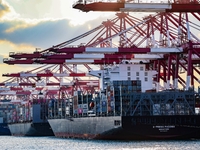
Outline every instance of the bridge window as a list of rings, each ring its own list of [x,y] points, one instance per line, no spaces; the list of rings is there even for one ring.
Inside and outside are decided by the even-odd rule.
[[[114,125],[116,126],[120,126],[121,122],[120,120],[114,120]]]

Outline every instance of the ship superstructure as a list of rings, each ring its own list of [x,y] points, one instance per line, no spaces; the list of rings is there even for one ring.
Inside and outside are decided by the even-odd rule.
[[[139,91],[140,90],[142,89],[143,90],[139,92],[145,92],[148,90],[150,90],[155,89],[156,85],[153,86],[153,78],[156,77],[157,72],[154,70],[147,70],[145,64],[140,63],[142,64],[137,63],[134,64],[132,63],[128,60],[124,60],[119,64],[109,65],[105,66],[103,70],[95,71],[90,71],[89,74],[98,77],[100,80],[100,89],[103,90],[108,86],[111,85],[113,85],[113,82],[118,80],[122,80],[126,81],[133,80],[137,81],[141,83]]]

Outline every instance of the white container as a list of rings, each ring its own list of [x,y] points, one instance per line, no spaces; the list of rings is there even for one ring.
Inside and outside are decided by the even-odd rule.
[[[153,115],[160,115],[160,104],[154,104],[153,107]]]

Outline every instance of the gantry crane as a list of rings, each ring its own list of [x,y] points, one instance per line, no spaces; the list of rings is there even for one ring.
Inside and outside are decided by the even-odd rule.
[[[11,64],[48,64],[46,65],[54,64],[52,68],[48,69],[41,68],[40,72],[37,70],[41,67],[36,68],[37,72],[31,71],[24,73],[3,74],[3,76],[9,77],[14,80],[2,83],[0,84],[1,95],[4,96],[9,91],[13,94],[33,95],[36,90],[35,96],[41,91],[46,93],[47,99],[56,96],[60,99],[64,92],[69,97],[74,95],[73,90],[91,91],[99,87],[97,80],[79,80],[79,77],[87,76],[89,70],[90,70],[94,67],[90,65],[108,65],[121,62],[121,60],[125,59],[133,63],[145,63],[148,69],[152,69],[157,70],[158,74],[154,80],[159,86],[161,81],[165,82],[161,87],[165,89],[172,88],[177,88],[179,83],[184,89],[194,85],[195,80],[198,84],[200,71],[198,68],[200,59],[200,39],[194,34],[200,30],[198,23],[200,17],[198,13],[188,12],[190,13],[176,13],[178,14],[161,12],[154,15],[150,15],[142,19],[137,18],[127,13],[122,12],[120,13],[116,13],[116,18],[105,21],[99,26],[91,30],[72,39],[44,50],[39,51],[38,49],[32,53],[17,53],[11,52],[9,55],[11,59],[4,59],[4,63]],[[77,72],[77,66],[80,65],[84,66],[86,70],[82,72]],[[185,79],[180,75],[181,71],[185,71],[187,74],[187,79]],[[79,41],[77,40],[86,42],[75,46],[69,45]],[[68,78],[72,78],[71,82],[63,82],[63,77]],[[58,72],[53,69],[56,65],[60,66]],[[55,78],[51,82],[50,78]],[[68,73],[64,72],[65,69]],[[87,37],[87,40],[83,39]]]
[[[190,49],[187,54],[188,60],[183,62],[187,64],[187,75],[186,88],[188,89],[190,85],[190,80],[192,86],[194,85],[193,78],[191,82],[191,77],[194,78],[193,70],[197,71],[197,75],[199,75],[199,70],[195,69],[193,69],[194,64],[192,61],[192,55],[199,57],[199,52],[198,48],[199,42],[198,40],[198,43],[193,43],[193,42],[190,38],[191,33],[190,32],[189,26],[188,17],[187,13],[189,12],[196,16],[199,14],[194,14],[200,11],[200,1],[198,0],[161,0],[163,1],[154,0],[148,1],[150,0],[116,0],[118,1],[112,0],[98,0],[100,1],[92,0],[78,0],[73,6],[73,8],[81,10],[84,12],[95,11],[112,11],[117,12],[115,11],[130,12],[166,12],[169,16],[169,12],[178,12],[180,16],[184,13],[186,13],[186,19],[184,20],[178,19],[176,20],[180,22],[178,26],[183,23],[181,22],[186,22],[187,29],[186,37],[185,41],[181,41],[183,42],[178,44],[182,45],[180,46],[185,48],[185,45],[191,45],[186,49]],[[167,83],[170,79],[170,73],[175,79],[175,87],[176,89],[179,76],[178,78],[178,67],[176,67],[176,73],[173,73],[168,70],[167,75],[168,80]],[[159,62],[158,64],[157,61],[154,61],[154,66],[157,66],[158,70],[159,71],[161,67]],[[168,69],[171,66],[171,56],[168,56]],[[169,34],[168,30],[168,26],[169,28],[168,22],[164,22],[166,26],[164,27],[167,31],[166,34]],[[156,23],[156,19],[150,21],[151,25],[152,24]],[[179,62],[177,57],[176,60],[176,66],[179,66]],[[160,76],[159,74],[156,81],[159,82]],[[197,82],[200,82],[199,77],[196,78]],[[182,33],[179,32],[179,40]],[[166,44],[168,42],[169,44],[169,37],[167,42],[166,40]],[[172,24],[176,24],[176,21],[172,23]],[[153,42],[154,40],[154,34],[153,36]],[[169,87],[169,83],[166,86]],[[165,77],[163,80],[166,81]],[[181,66],[186,69],[186,67]],[[199,66],[199,63],[196,64]],[[164,73],[165,75],[166,77],[166,73]],[[178,29],[180,29],[179,26]],[[152,32],[154,32],[153,29]],[[162,51],[162,49],[159,50]]]
[[[41,93],[45,95],[44,98],[49,99],[53,98],[56,99],[62,99],[62,98],[64,94],[66,98],[70,98],[74,94],[73,91],[75,91],[79,90],[87,93],[92,92],[97,89],[98,89],[99,85],[99,80],[92,78],[90,78],[88,74],[85,73],[80,71],[76,72],[73,71],[73,66],[70,68],[64,64],[62,65],[44,65],[29,71],[24,72],[12,73],[8,74],[3,74],[3,77],[9,77],[9,79],[1,83],[0,84],[0,99],[4,99],[6,97],[13,99],[21,97],[28,99],[37,99],[40,95]]]

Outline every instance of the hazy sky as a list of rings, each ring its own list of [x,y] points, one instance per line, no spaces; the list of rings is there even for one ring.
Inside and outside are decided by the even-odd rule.
[[[114,13],[93,12],[86,13],[72,8],[74,0],[0,0],[0,69],[0,81],[4,81],[6,78],[2,79],[2,73],[20,72],[25,67],[29,69],[27,65],[11,65],[3,64],[3,58],[8,58],[9,52],[28,52],[32,53],[36,48],[40,48],[45,49],[54,45],[61,43],[79,35],[101,24],[103,20],[106,20],[106,18],[113,18]]]

